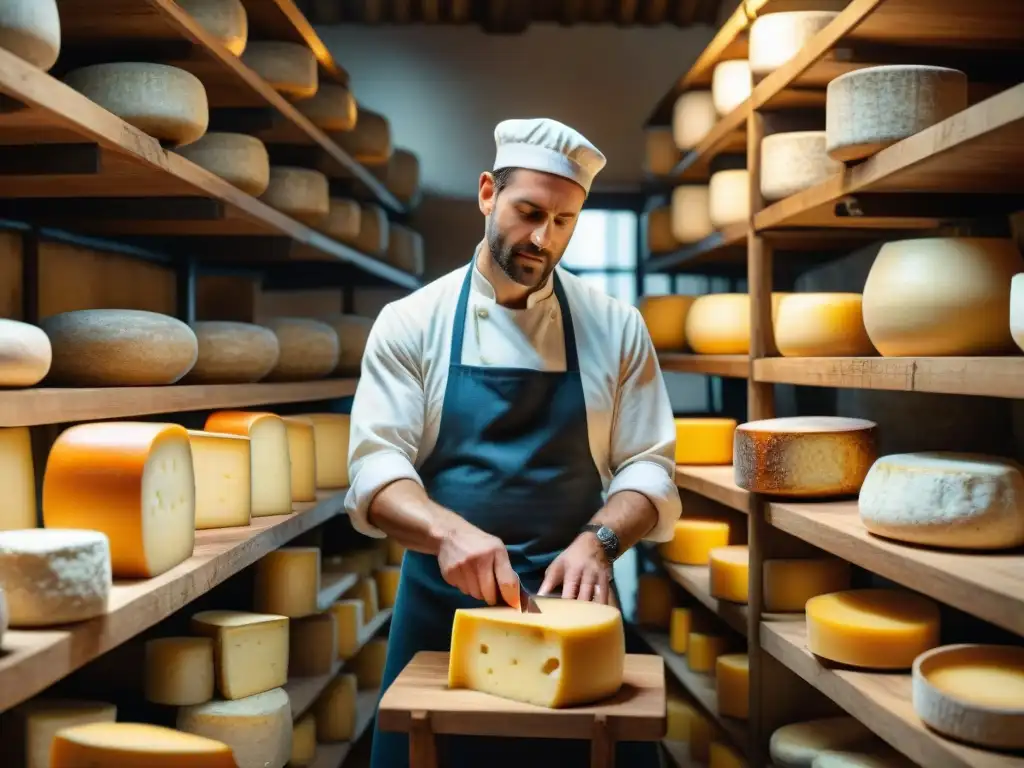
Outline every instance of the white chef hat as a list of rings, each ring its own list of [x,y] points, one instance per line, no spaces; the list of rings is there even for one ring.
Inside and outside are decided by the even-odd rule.
[[[511,119],[500,122],[495,129],[496,156],[493,169],[497,170],[505,167],[522,168],[555,174],[569,179],[579,184],[588,194],[594,178],[606,163],[606,158],[596,147],[577,131],[555,120],[547,118]]]

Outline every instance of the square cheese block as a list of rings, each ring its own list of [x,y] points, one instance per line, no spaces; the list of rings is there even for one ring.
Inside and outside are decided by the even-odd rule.
[[[0,508],[0,531],[36,527],[36,490],[34,468],[29,427],[0,428],[0,488],[4,488],[4,503]]]
[[[355,730],[357,691],[357,678],[355,674],[344,673],[337,676],[329,683],[315,703],[313,712],[316,720],[316,736],[318,742],[325,743],[348,741],[353,738]]]
[[[293,502],[314,502],[316,498],[316,471],[314,427],[310,419],[302,417],[283,417],[286,426],[291,467],[291,490]]]
[[[292,514],[291,482],[291,466],[286,424],[279,416],[269,413],[232,411],[218,411],[209,415],[203,431],[247,436],[250,440],[251,516],[257,517]]]
[[[210,637],[214,640],[215,671],[218,691],[224,699],[234,700],[250,696],[283,686],[288,680],[289,636],[288,617],[226,610],[221,611],[206,611],[195,614],[191,620],[192,631],[201,636]]]
[[[338,656],[338,643],[337,622],[334,614],[329,611],[315,615],[290,620],[289,653],[289,678],[324,675],[330,672]]]
[[[150,640],[145,644],[145,697],[147,701],[163,705],[184,706],[205,703],[213,698],[215,686],[214,644],[210,637],[167,637]]]
[[[196,530],[246,526],[250,524],[251,499],[250,456],[250,439],[245,436],[211,433],[195,430],[189,430],[196,490]]]
[[[215,700],[204,704],[178,708],[176,728],[180,731],[222,742],[230,747],[239,768],[284,768],[291,756],[293,721],[289,696],[282,688],[277,688],[248,697],[227,701]]]
[[[363,612],[364,606],[363,601],[355,599],[346,599],[334,602],[329,609],[335,618],[337,626],[338,649],[338,657],[344,660],[350,659],[357,653],[360,643],[360,634],[365,620]]]
[[[98,701],[38,698],[25,703],[4,715],[3,746],[0,750],[0,757],[20,756],[22,762],[14,762],[11,768],[48,768],[51,764],[51,748],[56,734],[63,729],[91,723],[113,723],[116,719],[117,710],[115,705]]]
[[[121,722],[100,722],[66,728],[57,733],[53,741],[50,768],[178,768],[239,768],[230,747],[222,742],[173,729],[155,725]]]
[[[337,489],[347,487],[349,483],[348,460],[350,425],[350,416],[346,414],[322,413],[302,414],[313,422],[316,460],[316,488],[321,489]]]
[[[352,661],[351,666],[356,677],[359,690],[375,690],[381,686],[386,658],[388,641],[384,638],[375,638],[366,642]]]
[[[295,618],[312,615],[319,611],[318,600],[321,581],[321,553],[318,547],[283,547],[267,554],[256,564],[254,606],[256,611]]]
[[[354,587],[345,594],[345,597],[360,600],[363,604],[363,622],[369,622],[376,616],[379,610],[379,605],[376,581],[372,578],[362,578]]]

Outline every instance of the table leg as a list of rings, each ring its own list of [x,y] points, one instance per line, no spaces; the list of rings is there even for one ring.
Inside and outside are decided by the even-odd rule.
[[[594,721],[591,752],[590,768],[614,768],[615,760],[615,743],[610,734],[606,717],[602,714],[597,714]]]
[[[411,712],[412,725],[409,736],[409,762],[410,768],[438,768],[435,734],[431,730],[428,713],[421,711]]]

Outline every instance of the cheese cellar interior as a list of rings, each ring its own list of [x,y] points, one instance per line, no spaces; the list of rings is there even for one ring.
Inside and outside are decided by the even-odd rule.
[[[457,768],[488,763],[641,768],[1024,768],[1024,4],[1016,0],[548,0],[0,0],[0,599],[0,768],[285,768]],[[474,546],[503,545],[479,583],[449,517],[439,550],[395,510],[420,508],[420,497],[483,529]],[[520,305],[499,302],[507,278],[522,286],[551,253],[561,267]],[[568,554],[586,550],[615,575],[584,584]],[[527,521],[510,528],[462,512],[461,502]],[[516,335],[530,363],[511,362],[498,338]],[[551,421],[504,443],[492,441],[540,415]],[[549,178],[502,208],[525,185],[519,171]],[[612,522],[645,513],[635,537]],[[540,376],[516,391],[509,379],[525,368]],[[532,229],[519,252],[514,227]]]

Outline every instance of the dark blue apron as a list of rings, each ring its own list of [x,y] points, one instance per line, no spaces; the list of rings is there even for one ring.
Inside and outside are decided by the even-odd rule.
[[[529,591],[537,592],[547,567],[603,505],[602,480],[593,462],[588,436],[587,414],[571,314],[558,274],[554,275],[554,290],[563,320],[566,372],[553,372],[516,368],[466,366],[460,363],[473,268],[469,265],[455,312],[447,384],[436,446],[419,471],[429,497],[506,543],[512,565]],[[436,557],[406,551],[391,625],[382,693],[419,650],[449,651],[454,610],[485,605],[444,582]],[[560,768],[588,768],[590,745],[587,741],[452,736],[438,738],[439,759],[443,768],[491,768],[556,765]],[[408,768],[408,735],[381,731],[374,725],[371,768]],[[656,768],[659,764],[656,744],[626,743],[618,745],[617,764],[631,768]]]

